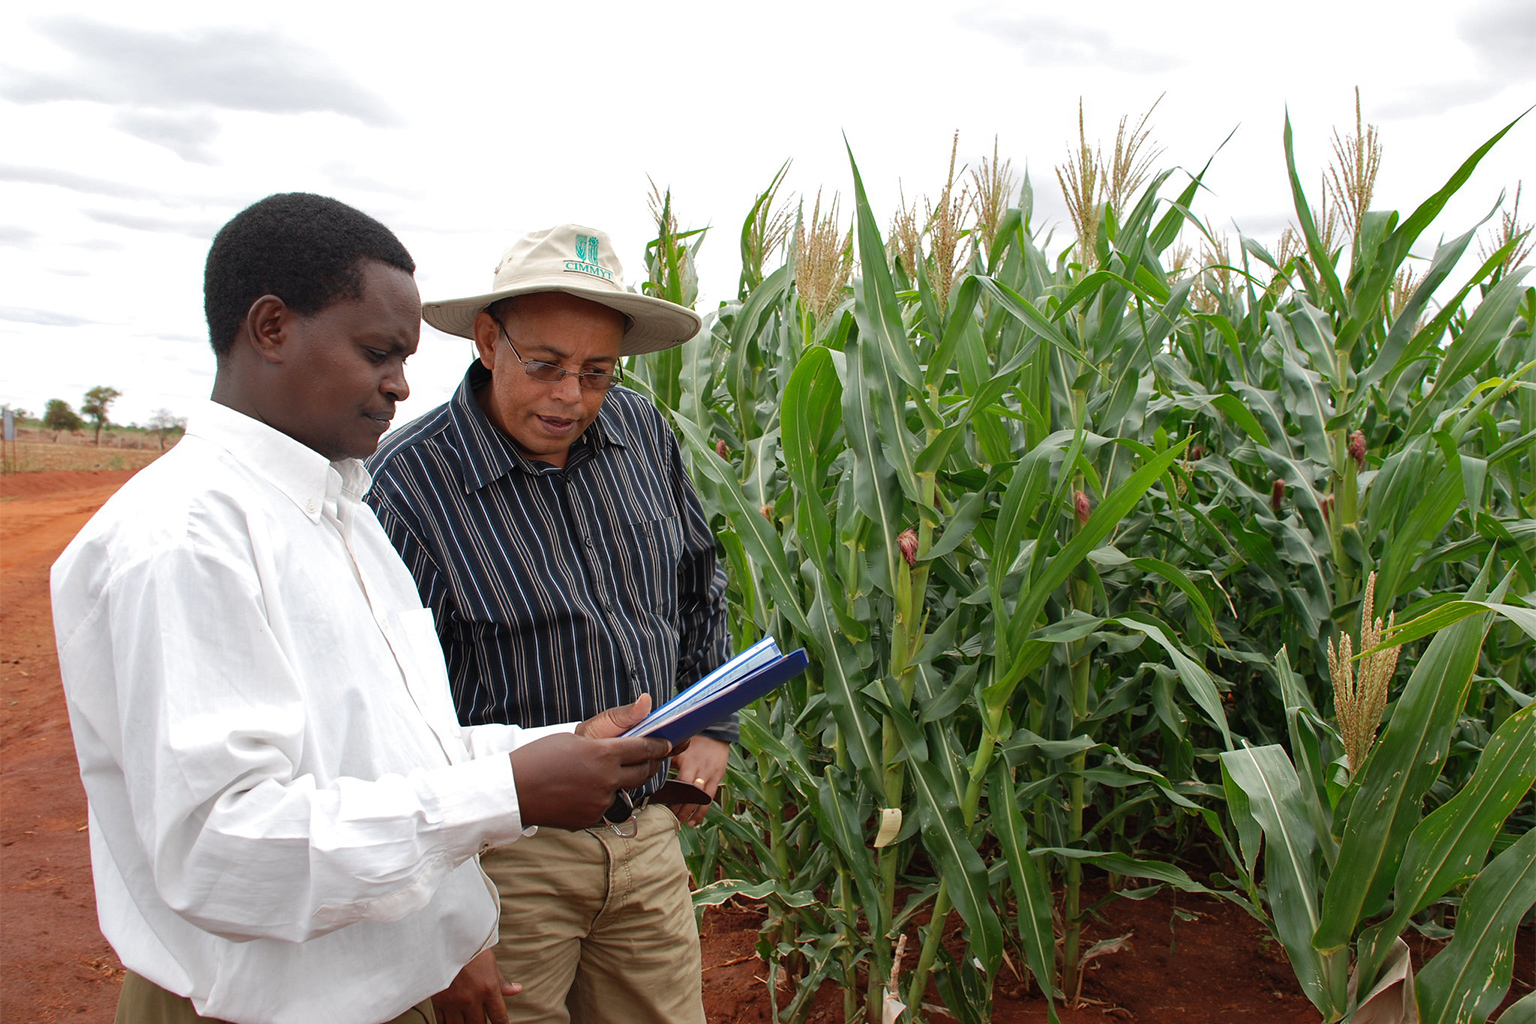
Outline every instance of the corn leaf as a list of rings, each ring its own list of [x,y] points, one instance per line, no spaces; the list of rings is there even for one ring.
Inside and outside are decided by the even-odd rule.
[[[697,424],[679,415],[673,419],[700,457],[694,462],[712,484],[714,494],[727,507],[733,527],[775,601],[776,609],[802,633],[809,635],[813,632],[800,606],[798,589],[794,582],[782,543],[773,529],[757,508],[749,503],[729,466],[718,456]]]
[[[782,424],[784,465],[799,494],[812,498],[804,503],[804,528],[809,534],[812,557],[826,557],[832,546],[832,525],[824,503],[819,500],[827,466],[834,454],[834,439],[841,421],[841,388],[829,353],[825,348],[815,347],[808,351],[791,374],[782,396]]]
[[[1536,1024],[1536,992],[1528,994],[1506,1008],[1497,1020],[1497,1024]]]
[[[1484,868],[1466,892],[1458,914],[1456,931],[1450,943],[1426,964],[1416,977],[1416,995],[1421,1024],[1482,1024],[1501,1000],[1511,981],[1514,933],[1523,915],[1536,903],[1536,830],[1530,830]]]
[[[1400,623],[1385,637],[1382,644],[1360,653],[1359,658],[1387,647],[1410,643],[1437,632],[1467,618],[1485,611],[1491,611],[1507,619],[1536,640],[1536,609],[1491,602],[1464,599],[1445,602],[1429,612],[1408,621]]]
[[[1220,757],[1230,793],[1238,790],[1265,836],[1265,876],[1276,934],[1286,949],[1303,992],[1328,1019],[1341,1010],[1335,985],[1330,985],[1324,956],[1311,943],[1320,920],[1316,896],[1321,888],[1316,863],[1318,841],[1301,800],[1300,782],[1282,747],[1271,745],[1224,752]]]
[[[1361,985],[1368,989],[1390,946],[1414,914],[1451,889],[1477,874],[1505,821],[1536,779],[1536,703],[1511,715],[1494,734],[1479,757],[1472,778],[1463,789],[1419,823],[1408,840],[1394,888],[1394,914],[1362,936],[1357,970]]]
[[[1449,275],[1478,230],[1476,226],[1460,236],[1438,246],[1423,277],[1396,318],[1388,335],[1357,379],[1358,393],[1369,394],[1368,387],[1384,377],[1391,371],[1400,368],[1399,360],[1407,349],[1422,310],[1429,302],[1434,292]]]
[[[1028,852],[1027,829],[1019,803],[1015,797],[1013,780],[1006,763],[998,762],[992,770],[990,788],[994,818],[993,830],[1001,844],[1016,902],[1016,924],[1028,964],[1047,1000],[1048,1017],[1055,1021],[1054,998],[1057,994],[1055,983],[1055,951],[1052,920],[1053,904],[1044,869]]]
[[[1189,656],[1169,637],[1160,624],[1135,613],[1129,613],[1116,619],[1128,628],[1142,632],[1165,650],[1172,661],[1187,692],[1221,734],[1228,750],[1233,749],[1233,741],[1219,692],[1206,669]]]
[[[868,844],[857,816],[858,810],[857,802],[846,786],[838,784],[835,766],[828,766],[821,784],[815,788],[823,834],[829,836],[838,847],[843,865],[852,876],[861,899],[866,907],[879,906],[879,889],[874,870],[874,860],[869,856]]]
[[[1404,432],[1410,436],[1418,432],[1425,419],[1438,410],[1438,399],[1441,394],[1486,362],[1510,328],[1524,293],[1521,282],[1530,268],[1518,268],[1497,284],[1472,314],[1465,328],[1448,349],[1436,375],[1433,387],[1415,409]]]
[[[791,907],[803,907],[814,906],[821,901],[813,891],[787,891],[775,879],[749,883],[741,879],[724,879],[705,886],[693,892],[692,899],[694,908],[719,905],[737,897],[762,900],[772,896]]]
[[[1418,206],[1396,229],[1381,247],[1381,258],[1367,284],[1358,289],[1350,316],[1340,334],[1340,346],[1346,350],[1352,347],[1356,338],[1375,318],[1382,298],[1391,284],[1397,268],[1406,257],[1417,238],[1433,221],[1451,198],[1470,177],[1479,162],[1523,117],[1523,113],[1490,138],[1459,166],[1441,189]],[[1300,188],[1291,162],[1293,190]],[[1287,156],[1290,161],[1289,125],[1287,121]],[[1344,302],[1338,302],[1340,309],[1347,308]]]
[[[1077,566],[1108,534],[1184,451],[1191,439],[1187,438],[1150,459],[1103,500],[1078,532],[1036,575],[1012,620],[1025,628],[1033,626],[1051,593],[1064,582]],[[1025,651],[1021,649],[998,682],[1009,687],[1022,677],[1025,666]]]
[[[1343,310],[1348,308],[1348,303],[1334,267],[1331,254],[1327,251],[1319,233],[1300,181],[1295,162],[1291,123],[1287,111],[1284,127],[1283,142],[1294,207],[1313,266],[1317,269],[1331,304],[1336,309]]]
[[[872,729],[867,726],[867,715],[860,692],[864,681],[857,654],[843,636],[836,620],[830,617],[827,610],[831,600],[826,592],[830,588],[819,574],[816,581],[818,599],[813,603],[812,613],[816,615],[815,634],[824,646],[827,654],[823,668],[822,683],[838,725],[841,738],[855,767],[862,775],[866,786],[874,793],[883,792],[883,761]]]
[[[967,835],[961,816],[956,789],[946,783],[938,768],[929,760],[911,762],[909,774],[918,798],[924,844],[953,903],[968,927],[971,946],[988,977],[994,976],[1002,954],[1001,923],[990,902],[987,869]]]
[[[1361,919],[1379,912],[1396,877],[1406,841],[1418,823],[1423,795],[1439,776],[1453,728],[1461,710],[1492,615],[1486,613],[1463,620],[1437,635],[1421,656],[1376,745],[1356,777],[1354,801],[1343,830],[1337,862],[1324,891],[1321,919],[1313,943],[1325,953],[1344,948]]]

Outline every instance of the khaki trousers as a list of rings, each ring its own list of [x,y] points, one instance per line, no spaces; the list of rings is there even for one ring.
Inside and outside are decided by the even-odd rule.
[[[201,1016],[196,1012],[190,999],[173,994],[133,972],[128,970],[117,1007],[114,1024],[195,1024],[200,1021],[209,1024],[227,1024],[227,1022]],[[386,1024],[437,1024],[429,998]],[[273,984],[282,984],[282,979],[273,979]]]
[[[522,994],[506,1000],[511,1022],[525,1024],[704,1024],[701,991],[701,954],[688,877],[678,840],[679,822],[670,808],[652,803],[636,814],[634,838],[623,838],[606,826],[573,832],[543,826],[535,835],[483,854],[480,862],[499,890],[502,907],[497,962],[506,980],[523,984]]]

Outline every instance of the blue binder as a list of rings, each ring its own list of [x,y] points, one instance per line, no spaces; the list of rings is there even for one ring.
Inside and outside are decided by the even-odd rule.
[[[677,695],[624,734],[628,736],[660,736],[675,744],[694,735],[741,709],[804,671],[809,661],[803,648],[776,658],[730,684],[720,687],[718,691],[702,697],[691,688]]]

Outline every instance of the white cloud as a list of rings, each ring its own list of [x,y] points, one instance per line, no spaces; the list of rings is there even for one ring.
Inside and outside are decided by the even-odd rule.
[[[1503,92],[1512,83],[1496,78],[1489,77],[1454,81],[1417,84],[1397,94],[1395,98],[1381,104],[1377,110],[1378,116],[1385,118],[1422,118],[1440,115],[1462,107],[1483,102]]]
[[[1479,63],[1486,67],[1489,74],[1507,78],[1526,79],[1536,77],[1536,26],[1536,5],[1526,0],[1491,0],[1466,7],[1457,22],[1457,36],[1472,48]]]
[[[1133,74],[1154,74],[1170,71],[1189,63],[1189,58],[1177,53],[1149,48],[1127,40],[1125,34],[1116,34],[1102,28],[1036,15],[1029,10],[1010,7],[982,7],[961,13],[957,17],[959,24],[990,36],[994,42],[1020,50],[1026,64],[1048,69],[1111,70]]]
[[[398,126],[399,118],[389,103],[336,69],[320,51],[271,31],[213,28],[177,33],[155,32],[103,23],[79,17],[55,17],[38,22],[36,30],[77,59],[65,70],[14,68],[0,81],[0,95],[19,103],[79,100],[167,109],[211,107],[276,114],[328,112],[348,116],[374,127]]]
[[[210,344],[207,336],[161,332],[145,333],[135,333],[134,337],[177,343],[188,343],[200,346],[206,346]]]
[[[326,164],[320,169],[332,184],[343,189],[380,193],[402,199],[419,201],[424,197],[421,189],[403,187],[399,181],[390,182],[369,171],[360,168],[349,162],[337,160]]]
[[[81,210],[87,217],[98,222],[128,229],[165,234],[170,233],[181,234],[200,239],[211,240],[222,223],[209,220],[189,220],[152,214],[125,212],[92,208]]]
[[[39,238],[39,233],[33,229],[12,225],[0,225],[0,246],[8,246],[18,248],[26,248]]]
[[[0,320],[45,326],[74,327],[92,323],[90,319],[70,314],[54,311],[15,307],[0,307]]]
[[[149,110],[122,110],[115,115],[114,122],[120,129],[138,138],[165,147],[186,160],[206,164],[217,163],[211,145],[221,129],[218,120],[205,111],[178,113]]]
[[[483,289],[500,252],[522,232],[564,220],[593,222],[611,233],[632,281],[644,276],[647,175],[671,191],[683,227],[713,226],[700,253],[701,310],[736,295],[737,231],[753,200],[786,158],[793,159],[780,199],[812,203],[819,187],[852,216],[851,145],[882,230],[896,210],[899,181],[909,202],[938,194],[957,127],[961,162],[975,167],[998,135],[1001,155],[1032,174],[1036,229],[1054,229],[1053,254],[1071,242],[1054,170],[1076,138],[1080,95],[1090,138],[1112,147],[1116,121],[1167,94],[1150,121],[1160,165],[1198,170],[1237,124],[1243,127],[1216,155],[1192,211],[1226,233],[1240,228],[1268,246],[1293,212],[1279,139],[1287,109],[1295,126],[1297,163],[1310,194],[1330,156],[1331,128],[1353,131],[1353,86],[1361,86],[1366,120],[1381,126],[1386,153],[1377,193],[1381,206],[1408,211],[1439,187],[1465,157],[1530,103],[1530,0],[1471,0],[1453,12],[1428,0],[1381,4],[1294,0],[1283,19],[1268,9],[1207,0],[1100,0],[1089,6],[1029,0],[969,0],[961,11],[911,0],[781,0],[767,19],[756,8],[683,0],[654,9],[639,5],[496,7],[442,0],[410,20],[306,0],[265,0],[259,9],[164,0],[111,9],[92,0],[51,0],[46,6],[0,5],[0,115],[8,134],[0,165],[0,278],[24,318],[0,320],[7,399],[29,407],[103,383],[121,388],[123,417],[136,420],[207,394],[213,362],[203,339],[201,273],[210,235],[242,207],[275,191],[330,193],[389,224],[417,259],[420,291],[433,298]],[[1447,235],[1466,229],[1533,164],[1534,117],[1497,145],[1442,218]],[[467,343],[424,332],[402,421],[445,399],[470,359]]]
[[[1454,47],[1448,48],[1446,59],[1433,65],[1421,76],[1416,76],[1379,108],[1379,115],[1389,118],[1427,118],[1492,99],[1536,75],[1536,5],[1526,0],[1487,0],[1464,6],[1455,23],[1455,38],[1465,45],[1467,51],[1452,59]]]
[[[126,248],[124,244],[116,240],[97,238],[90,238],[71,243],[74,247],[97,252],[115,252],[122,251]]]
[[[0,180],[28,184],[53,186],[79,192],[128,199],[143,199],[156,197],[156,192],[144,187],[56,168],[8,164],[0,164]]]

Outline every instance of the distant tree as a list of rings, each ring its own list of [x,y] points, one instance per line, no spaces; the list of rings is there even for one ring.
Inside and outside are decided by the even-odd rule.
[[[97,386],[87,391],[83,399],[80,412],[92,420],[95,427],[95,442],[98,446],[101,431],[108,422],[108,411],[112,403],[121,396],[121,392],[109,386]]]
[[[14,406],[5,406],[10,409],[17,423],[20,424],[22,421],[33,420],[34,418],[31,412],[25,408]]]
[[[169,409],[162,408],[154,411],[145,428],[156,434],[159,440],[161,450],[164,450],[167,436],[174,434],[179,437],[185,430],[187,420],[183,417],[176,417]]]
[[[48,400],[42,421],[44,426],[55,431],[54,441],[57,442],[59,434],[64,431],[76,431],[82,429],[85,425],[82,419],[65,400],[55,398]]]

